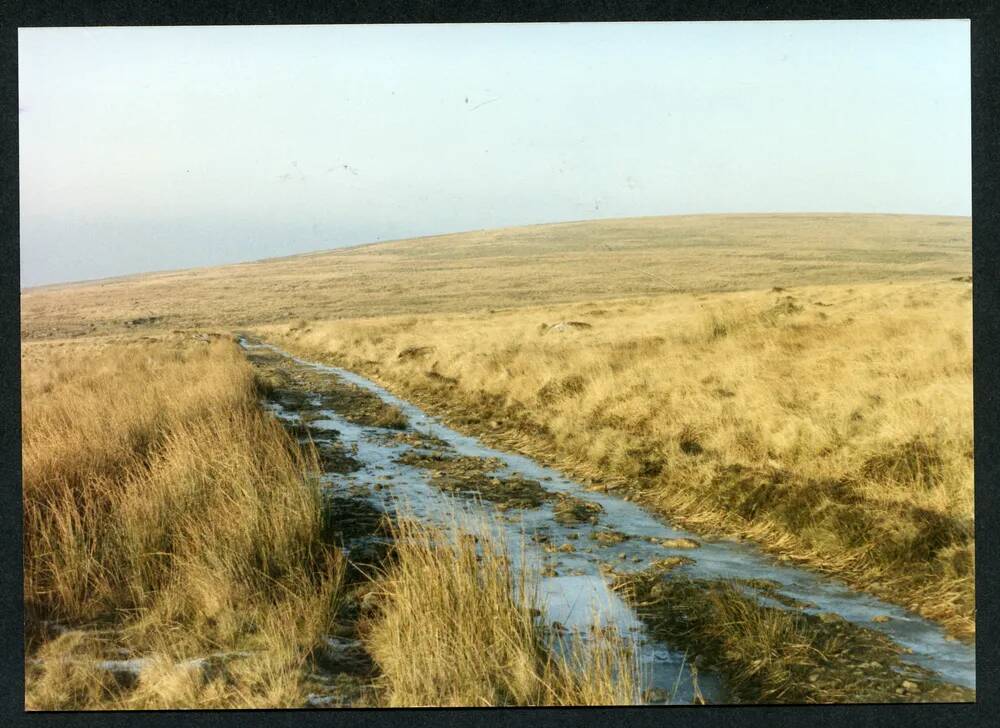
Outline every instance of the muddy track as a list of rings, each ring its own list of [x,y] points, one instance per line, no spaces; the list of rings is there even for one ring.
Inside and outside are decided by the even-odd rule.
[[[355,373],[296,359],[271,346],[243,338],[241,342],[267,388],[266,406],[296,435],[317,445],[324,469],[324,493],[331,506],[331,524],[342,523],[341,542],[353,563],[374,565],[385,552],[386,542],[375,524],[379,513],[393,514],[402,502],[408,513],[436,524],[457,510],[468,515],[468,529],[482,529],[482,514],[488,514],[510,544],[526,544],[515,557],[519,567],[537,571],[545,625],[554,632],[585,632],[596,618],[635,638],[641,658],[646,702],[891,702],[975,700],[975,648],[950,639],[933,623],[825,577],[775,561],[745,544],[724,540],[696,539],[649,514],[634,503],[590,490],[523,456],[493,450],[457,432]],[[359,578],[359,595],[346,611],[337,649],[351,651],[360,665],[356,621],[363,618],[363,578]],[[772,646],[756,641],[752,628],[782,637]],[[341,673],[325,671],[328,702],[339,702],[331,685]],[[342,674],[362,682],[371,676],[372,665]],[[721,629],[739,614],[747,630]]]

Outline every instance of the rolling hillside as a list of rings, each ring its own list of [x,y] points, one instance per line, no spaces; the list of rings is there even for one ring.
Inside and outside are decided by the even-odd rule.
[[[21,295],[23,338],[56,338],[69,335],[109,333],[151,325],[155,328],[242,326],[307,319],[455,312],[652,295],[677,291],[733,291],[822,284],[880,282],[965,276],[971,272],[971,222],[968,218],[889,215],[725,215],[634,218],[531,226],[412,239],[236,265],[151,274],[27,290]]]

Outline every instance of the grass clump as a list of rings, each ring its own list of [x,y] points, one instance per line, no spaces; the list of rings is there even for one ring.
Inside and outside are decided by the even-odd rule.
[[[380,668],[382,693],[387,706],[446,706],[603,705],[632,704],[638,701],[637,670],[633,653],[622,639],[609,635],[594,643],[574,645],[563,658],[554,640],[540,627],[528,577],[515,572],[503,542],[463,537],[456,527],[437,530],[404,518],[396,524],[394,562],[379,585],[380,607],[368,638],[369,650]]]
[[[26,703],[29,709],[66,709],[295,706],[304,701],[300,680],[310,651],[324,633],[336,609],[343,570],[339,553],[324,543],[320,498],[312,474],[317,466],[257,405],[257,386],[248,365],[230,341],[202,345],[174,338],[155,342],[26,346],[23,351],[24,581],[27,650]],[[140,660],[127,670],[110,670],[100,665],[123,655]],[[224,668],[203,657],[228,653]]]

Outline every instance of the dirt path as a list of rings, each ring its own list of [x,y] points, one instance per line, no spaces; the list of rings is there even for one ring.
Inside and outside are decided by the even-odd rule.
[[[525,543],[516,557],[519,567],[537,571],[544,621],[555,632],[586,632],[595,619],[635,638],[643,666],[646,702],[796,702],[974,700],[975,648],[946,638],[941,628],[904,610],[807,571],[779,563],[748,546],[730,541],[697,539],[657,519],[633,503],[605,494],[593,492],[528,458],[487,448],[475,439],[456,432],[360,376],[335,368],[298,360],[272,347],[244,339],[241,343],[270,386],[267,407],[293,431],[316,444],[323,462],[325,494],[345,525],[343,540],[352,562],[375,564],[385,541],[375,530],[372,514],[404,509],[418,518],[437,523],[457,512],[468,530],[483,532],[483,514],[488,514],[509,544]],[[363,662],[349,616],[332,650],[351,653],[358,669],[342,671],[362,681],[372,667]],[[744,629],[724,629],[738,612]]]

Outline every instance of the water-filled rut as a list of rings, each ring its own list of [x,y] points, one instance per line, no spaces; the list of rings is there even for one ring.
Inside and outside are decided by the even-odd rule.
[[[725,539],[707,539],[672,526],[637,505],[610,494],[591,491],[558,472],[521,455],[496,450],[454,430],[413,405],[354,372],[297,358],[273,346],[240,338],[240,344],[248,353],[269,354],[310,373],[354,385],[401,412],[406,424],[365,424],[344,415],[317,393],[308,399],[308,418],[292,404],[269,400],[266,405],[278,418],[305,431],[319,447],[335,442],[352,459],[352,467],[323,475],[327,493],[361,498],[380,510],[390,510],[403,502],[411,514],[434,524],[452,520],[457,512],[469,529],[502,528],[507,544],[525,544],[511,551],[517,568],[532,568],[539,576],[539,598],[544,607],[544,618],[555,630],[586,631],[596,619],[636,638],[648,702],[691,702],[700,694],[709,702],[725,702],[728,697],[724,681],[710,672],[689,670],[693,655],[655,638],[637,614],[609,585],[609,574],[643,571],[656,563],[669,565],[671,573],[700,580],[733,580],[744,592],[768,606],[839,619],[885,634],[902,649],[901,659],[933,674],[934,681],[975,689],[975,647],[948,638],[939,626],[899,607],[856,591],[837,580],[776,561],[749,545]]]

